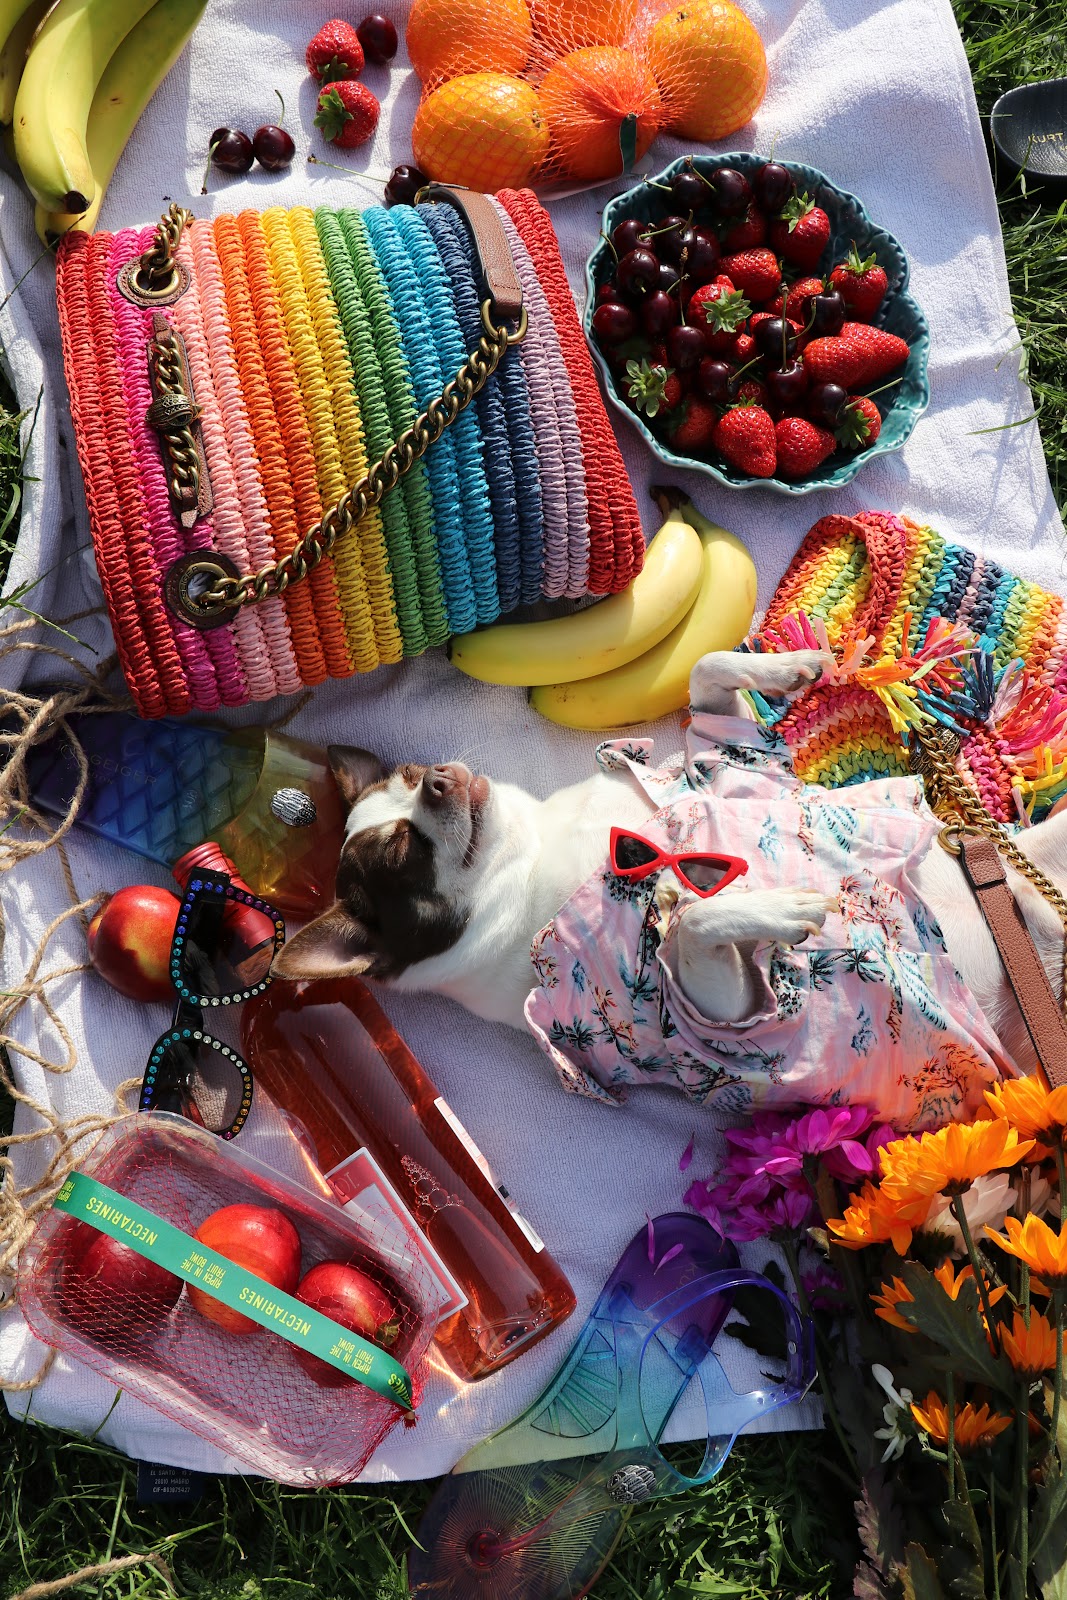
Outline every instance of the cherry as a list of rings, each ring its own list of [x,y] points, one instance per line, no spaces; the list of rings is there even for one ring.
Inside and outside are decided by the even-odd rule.
[[[691,371],[697,368],[705,353],[706,348],[704,336],[700,330],[691,325],[672,326],[667,335],[667,347],[671,363],[680,372]]]
[[[706,398],[714,402],[724,403],[733,397],[734,369],[724,362],[707,355],[700,361],[697,376],[697,384],[700,391]]]
[[[811,389],[807,397],[806,406],[808,417],[831,428],[836,424],[840,410],[849,397],[843,386],[832,383],[823,383]]]
[[[699,228],[692,230],[693,236],[686,248],[684,263],[684,271],[689,277],[693,286],[698,287],[711,282],[715,277],[721,256],[721,250],[716,236],[710,229]]]
[[[255,156],[252,140],[243,131],[222,127],[213,132],[210,139],[211,163],[220,170],[231,175],[241,175],[249,171],[253,164]]]
[[[771,400],[782,412],[790,412],[800,409],[808,387],[808,378],[802,364],[796,361],[791,361],[781,368],[770,370],[766,375],[766,385]]]
[[[619,258],[636,248],[644,245],[649,225],[636,218],[627,218],[612,230],[611,241]]]
[[[683,214],[694,212],[710,199],[710,190],[704,179],[691,168],[684,168],[675,174],[671,181],[670,187],[673,200]]]
[[[262,126],[257,129],[252,141],[252,145],[255,157],[261,166],[269,171],[281,171],[289,166],[295,153],[295,143],[287,130],[280,126],[271,124]]]
[[[778,163],[768,162],[759,169],[755,177],[755,189],[760,204],[768,211],[777,216],[781,211],[795,190],[794,181],[787,168]]]
[[[597,289],[595,304],[598,305],[619,301],[619,292],[614,280],[608,280]]]
[[[715,205],[718,212],[724,216],[740,215],[745,212],[752,196],[752,189],[744,175],[735,169],[724,167],[717,170],[711,177]]]
[[[680,280],[680,274],[679,267],[670,262],[660,261],[658,287],[668,292],[676,288]]]
[[[651,247],[655,249],[661,259],[676,263],[680,260],[682,252],[692,241],[693,230],[687,218],[675,215],[670,215],[657,224],[651,240]]]
[[[376,13],[365,17],[356,28],[356,33],[364,52],[367,61],[378,66],[386,65],[396,54],[398,46],[398,38],[396,29],[391,21],[381,14]]]
[[[592,317],[592,327],[599,341],[606,345],[619,345],[634,335],[637,325],[634,313],[628,306],[617,302],[605,302],[597,307]]]
[[[635,247],[621,257],[616,274],[619,287],[630,298],[641,299],[652,290],[658,288],[659,262],[652,250],[644,247]]]
[[[417,194],[430,180],[421,170],[412,165],[401,164],[395,168],[385,186],[384,199],[387,207],[399,204],[413,205]]]
[[[796,336],[789,322],[779,317],[773,317],[757,324],[754,335],[757,348],[764,357],[779,360],[793,355],[796,347]]]
[[[644,332],[652,339],[662,338],[679,320],[680,313],[676,298],[662,289],[656,289],[647,295],[641,307],[641,319]]]
[[[835,289],[812,297],[810,304],[810,337],[836,336],[840,333],[846,318],[846,307],[840,294]]]

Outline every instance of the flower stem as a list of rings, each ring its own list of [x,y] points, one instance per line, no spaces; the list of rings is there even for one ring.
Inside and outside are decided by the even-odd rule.
[[[858,1464],[845,1433],[830,1389],[829,1376],[825,1363],[825,1354],[816,1361],[819,1390],[826,1414],[834,1430],[846,1461],[857,1484],[860,1480]],[[796,1245],[792,1239],[782,1239],[781,1245],[789,1266],[802,1314],[810,1320],[818,1335],[818,1329],[802,1279]],[[825,1348],[823,1339],[819,1338],[820,1347]]]
[[[1019,1475],[1018,1500],[1019,1545],[1023,1592],[1026,1592],[1029,1557],[1028,1541],[1029,1531],[1028,1505],[1029,1491],[1029,1433],[1028,1424],[1029,1402],[1029,1381],[1024,1377],[1020,1384],[1020,1400],[1017,1410],[1018,1441],[1017,1446]]]
[[[1062,1137],[1056,1143],[1055,1151],[1059,1184],[1060,1216],[1061,1232],[1067,1225],[1067,1169],[1065,1169],[1065,1161]]]
[[[962,1195],[954,1195],[950,1202],[950,1209],[958,1224],[967,1250],[969,1260],[976,1279],[986,1323],[995,1353],[998,1357],[1001,1353],[1001,1344],[999,1330],[992,1317],[992,1309],[984,1272],[973,1239],[967,1218]]]
[[[1064,1314],[1063,1291],[1057,1287],[1054,1293],[1056,1340],[1054,1379],[1054,1392],[1051,1431],[1052,1448],[1059,1454],[1059,1437],[1058,1432],[1063,1380],[1063,1348]]]
[[[948,1496],[950,1501],[955,1502],[955,1468],[956,1458],[955,1435],[955,1381],[953,1371],[948,1371],[946,1378],[946,1403],[948,1432],[947,1437],[948,1471]]]
[[[990,1477],[990,1528],[993,1586],[993,1600],[1000,1600],[999,1560],[996,1537],[996,1480],[995,1473],[991,1472]]]

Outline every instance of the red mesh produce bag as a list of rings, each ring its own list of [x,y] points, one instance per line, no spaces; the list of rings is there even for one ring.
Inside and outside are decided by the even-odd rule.
[[[529,183],[596,182],[629,171],[661,131],[695,141],[718,140],[740,129],[751,117],[766,91],[767,67],[760,36],[742,9],[727,0],[432,0],[413,0],[406,35],[409,56],[424,88],[413,131],[413,151],[417,164],[434,179],[486,190]]]
[[[299,1339],[315,1314],[294,1319],[283,1294],[246,1261],[246,1298],[272,1325],[262,1327],[145,1257],[56,1206],[43,1217],[20,1263],[19,1302],[32,1332],[265,1476],[306,1487],[355,1479],[382,1440],[411,1411],[300,1348]],[[412,1401],[418,1400],[417,1368],[434,1333],[436,1301],[415,1237],[390,1216],[355,1215],[288,1181],[182,1118],[154,1113],[127,1118],[108,1130],[79,1170],[85,1192],[116,1191],[112,1223],[124,1200],[191,1236],[210,1215],[227,1206],[263,1208],[284,1214],[276,1229],[286,1248],[295,1249],[288,1228],[299,1241],[299,1278],[325,1261],[356,1268],[374,1306],[387,1368],[399,1363],[412,1378]],[[124,1237],[144,1237],[137,1215],[123,1220]],[[335,1349],[362,1348],[362,1342],[343,1331]],[[211,1251],[200,1248],[207,1262],[198,1281],[212,1284]],[[273,1327],[293,1328],[296,1346]],[[352,1355],[353,1371],[374,1353]]]

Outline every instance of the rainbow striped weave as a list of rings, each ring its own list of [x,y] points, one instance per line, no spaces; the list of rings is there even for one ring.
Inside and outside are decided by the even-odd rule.
[[[901,516],[867,511],[855,517],[828,516],[809,530],[748,648],[766,651],[828,646],[836,664],[821,682],[786,704],[757,699],[757,709],[786,738],[801,778],[835,787],[908,772],[908,731],[923,721],[949,726],[962,738],[957,767],[997,821],[1017,823],[1039,820],[1067,790],[1067,617],[1063,600]]]
[[[488,387],[410,472],[308,578],[213,630],[197,631],[166,606],[163,583],[172,564],[193,551],[216,551],[249,574],[285,555],[411,424],[477,344],[482,290],[462,224],[449,206],[338,211],[278,208],[194,222],[184,230],[177,257],[190,285],[171,305],[145,308],[126,299],[117,282],[120,270],[150,246],[154,229],[66,236],[58,253],[57,287],[65,364],[97,562],[124,673],[141,715],[163,716],[258,701],[409,657],[538,596],[605,594],[623,589],[640,570],[644,548],[640,520],[577,319],[551,222],[531,192],[503,191],[494,202],[515,256],[530,319],[528,343],[509,350]],[[213,504],[186,529],[172,507],[160,438],[145,420],[152,398],[147,355],[155,317],[162,314],[184,342]]]

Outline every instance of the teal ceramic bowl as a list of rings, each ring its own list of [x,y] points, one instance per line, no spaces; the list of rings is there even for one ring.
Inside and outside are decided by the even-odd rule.
[[[828,213],[832,235],[818,272],[827,273],[832,265],[846,257],[853,242],[863,257],[874,254],[888,276],[888,291],[873,322],[908,341],[911,353],[896,387],[874,397],[884,419],[875,445],[858,452],[837,451],[804,481],[749,477],[733,466],[673,453],[625,399],[593,335],[591,325],[597,289],[614,274],[615,257],[605,239],[591,255],[586,267],[587,297],[584,322],[587,339],[602,372],[608,397],[660,460],[675,468],[698,471],[729,487],[739,489],[762,488],[793,496],[844,486],[874,458],[902,448],[930,399],[928,376],[929,330],[924,314],[908,290],[909,266],[904,252],[893,236],[873,223],[858,198],[836,187],[818,169],[785,161],[800,190],[806,191]],[[625,218],[658,221],[673,211],[670,194],[652,185],[667,182],[690,161],[703,174],[728,165],[751,178],[768,157],[743,152],[716,156],[681,157],[660,173],[615,198],[605,209],[602,226],[607,235]]]

